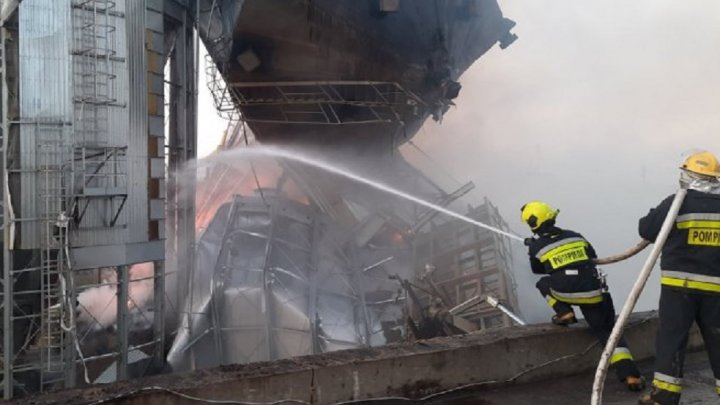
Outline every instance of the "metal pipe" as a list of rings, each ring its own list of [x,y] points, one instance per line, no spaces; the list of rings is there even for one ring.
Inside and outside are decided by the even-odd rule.
[[[453,315],[455,315],[463,311],[468,308],[473,306],[477,304],[482,301],[486,298],[480,295],[476,295],[452,308],[448,312]]]
[[[490,305],[498,309],[504,313],[518,324],[522,326],[528,325],[520,318],[511,311],[505,306],[501,303],[495,297],[488,295],[485,299]]]
[[[594,259],[593,262],[599,265],[611,264],[619,262],[627,259],[635,255],[646,248],[650,243],[649,241],[643,239],[634,246],[626,251],[616,255],[610,256],[603,258]]]
[[[368,271],[376,268],[394,259],[394,256],[390,256],[386,258],[367,267],[363,268],[361,272],[364,273]]]
[[[687,188],[680,188],[677,192],[652,249],[640,273],[616,322],[600,359],[596,372],[592,392],[591,405],[599,405],[602,401],[602,393],[611,355],[621,337],[624,326],[638,299],[645,285],[667,239],[687,192]]]

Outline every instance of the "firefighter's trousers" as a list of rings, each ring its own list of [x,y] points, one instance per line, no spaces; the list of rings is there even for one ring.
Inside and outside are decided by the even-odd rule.
[[[602,345],[606,344],[614,326],[615,320],[615,311],[612,299],[610,293],[604,293],[602,302],[595,304],[583,304],[577,305],[580,309],[594,336],[599,340]],[[614,368],[618,379],[622,382],[627,376],[640,377],[640,372],[625,341],[624,337],[621,337],[616,348],[611,356],[610,363]],[[559,315],[572,311],[572,305],[552,297],[550,290],[551,284],[549,275],[541,278],[536,285],[541,294],[546,298],[555,312]]]
[[[696,321],[701,332],[714,376],[716,393],[720,396],[720,293],[704,293],[670,287],[662,286],[659,309],[660,324],[656,340],[656,350],[655,373],[653,380],[654,393],[652,398],[663,405],[675,405],[679,403],[682,387],[683,368],[690,327]]]

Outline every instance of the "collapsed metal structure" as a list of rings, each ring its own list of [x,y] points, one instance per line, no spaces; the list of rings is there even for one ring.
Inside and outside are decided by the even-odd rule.
[[[311,206],[289,200],[266,190],[263,197],[237,197],[221,207],[198,243],[198,258],[193,291],[187,301],[193,315],[186,318],[191,324],[183,324],[167,359],[175,371],[219,365],[277,359],[379,343],[378,332],[382,332],[368,307],[365,289],[350,252],[343,248],[341,240],[348,234],[326,216]]]
[[[404,326],[405,298],[396,282],[387,276],[394,274],[413,277],[412,239],[407,233],[409,221],[421,212],[405,205],[405,219],[398,210],[392,221],[371,209],[375,201],[381,197],[376,191],[290,162],[239,162],[228,167],[224,158],[209,167],[209,172],[198,188],[198,225],[200,233],[193,287],[182,307],[182,322],[167,359],[175,371],[214,365],[276,359],[353,347],[384,344],[399,339]],[[343,194],[341,202],[330,205],[324,192],[330,184],[337,188],[352,187],[355,192]],[[418,188],[429,197],[441,192],[417,172],[413,172],[424,185]],[[411,167],[398,158],[393,162],[396,169]],[[389,206],[398,207],[404,204],[384,197]]]

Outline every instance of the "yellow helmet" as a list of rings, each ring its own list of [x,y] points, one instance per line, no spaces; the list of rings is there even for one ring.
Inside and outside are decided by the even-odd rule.
[[[521,220],[529,226],[534,231],[548,221],[553,220],[557,217],[559,210],[556,210],[546,203],[538,201],[533,201],[524,205],[521,209]]]
[[[720,177],[720,163],[716,157],[711,153],[707,151],[705,151],[692,154],[687,158],[681,167],[681,169],[694,173],[706,176],[716,177]]]

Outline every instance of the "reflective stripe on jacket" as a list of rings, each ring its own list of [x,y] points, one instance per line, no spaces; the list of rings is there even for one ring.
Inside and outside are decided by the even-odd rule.
[[[663,272],[661,283],[667,287],[686,289],[704,293],[720,293],[718,279],[720,279],[720,195],[689,190],[681,207],[672,229],[662,250],[661,265]],[[674,197],[669,196],[639,221],[638,229],[640,236],[654,243]]]
[[[666,270],[661,270],[661,284],[667,286],[683,288],[707,292],[720,293],[720,277],[707,276],[694,273],[676,271]]]
[[[597,276],[597,271],[592,261],[597,256],[591,244],[580,234],[569,230],[552,227],[531,241],[528,247],[528,252],[532,271],[537,274],[549,274],[551,279],[551,295],[559,301],[574,304],[594,304],[603,301],[601,284]]]

